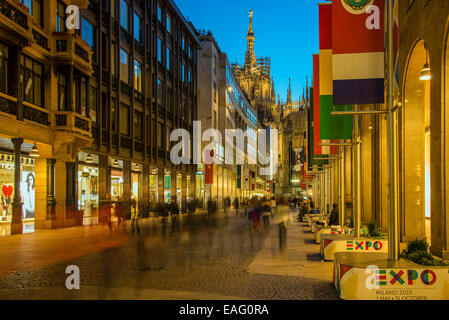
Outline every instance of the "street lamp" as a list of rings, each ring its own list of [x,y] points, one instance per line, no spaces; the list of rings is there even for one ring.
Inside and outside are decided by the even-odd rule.
[[[29,156],[33,158],[41,157],[40,156],[37,146],[35,145],[37,144],[34,144],[31,151],[30,150]]]
[[[428,60],[428,55],[426,50],[426,62],[420,74],[420,80],[423,81],[427,81],[431,80],[431,71]]]
[[[85,159],[85,162],[89,164],[93,163],[94,161],[91,155],[92,154],[88,154]]]

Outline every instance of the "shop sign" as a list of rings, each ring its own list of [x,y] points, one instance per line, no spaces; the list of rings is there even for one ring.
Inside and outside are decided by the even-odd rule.
[[[447,267],[417,266],[399,269],[379,268],[376,266],[370,266],[366,268],[359,268],[341,264],[337,260],[334,267],[336,274],[336,287],[341,298],[349,300],[449,300],[449,271]]]
[[[347,241],[346,244],[346,250],[349,251],[370,251],[368,250],[375,251],[379,251],[382,249],[383,245],[381,241],[374,241],[376,242],[368,241]]]

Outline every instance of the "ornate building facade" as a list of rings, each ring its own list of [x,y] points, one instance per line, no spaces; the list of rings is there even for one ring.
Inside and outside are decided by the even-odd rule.
[[[245,56],[245,62],[243,66],[236,63],[232,65],[235,77],[252,105],[257,109],[258,117],[265,123],[273,122],[272,112],[276,107],[276,97],[274,87],[274,82],[271,76],[271,58],[267,57],[257,59],[255,52],[255,37],[252,20],[253,16],[253,11],[250,11],[249,20],[249,27],[247,35],[247,50]]]

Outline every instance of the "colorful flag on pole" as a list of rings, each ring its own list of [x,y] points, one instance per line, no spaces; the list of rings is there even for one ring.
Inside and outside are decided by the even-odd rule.
[[[352,139],[352,116],[335,116],[331,115],[331,111],[350,111],[353,107],[346,105],[334,105],[333,100],[333,77],[332,28],[332,3],[327,3],[323,4],[319,4],[319,29],[320,43],[319,66],[319,79],[320,111],[320,139]],[[331,150],[331,154],[338,154],[338,147],[334,147],[334,150]]]
[[[308,114],[308,143],[307,156],[308,160],[307,162],[309,171],[313,171],[314,166],[322,167],[324,165],[328,164],[328,160],[315,160],[314,158],[317,154],[314,149],[315,142],[314,123],[314,110],[315,112],[314,103],[314,88],[310,88],[310,106]]]
[[[385,76],[384,54],[385,44],[383,19],[384,15],[384,0],[335,0],[332,5],[332,39],[333,61],[333,104],[338,105],[371,104],[383,104],[385,100],[384,80]]]
[[[314,151],[314,155],[327,155],[331,153],[330,147],[320,145],[323,143],[330,143],[329,139],[324,141],[320,139],[320,131],[321,127],[320,122],[320,88],[319,90],[320,84],[320,62],[319,55],[313,55],[313,69],[314,67],[313,81],[314,90],[313,115]]]

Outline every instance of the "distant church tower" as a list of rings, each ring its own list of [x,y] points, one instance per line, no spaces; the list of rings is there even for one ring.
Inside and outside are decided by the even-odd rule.
[[[272,112],[276,107],[276,96],[274,88],[274,82],[271,76],[271,61],[270,57],[257,59],[255,52],[255,36],[253,26],[253,12],[252,9],[249,13],[249,26],[246,39],[247,41],[247,50],[245,54],[245,62],[243,67],[237,63],[232,65],[235,76],[240,86],[248,98],[250,102],[257,111],[259,119],[266,124],[274,121]]]

